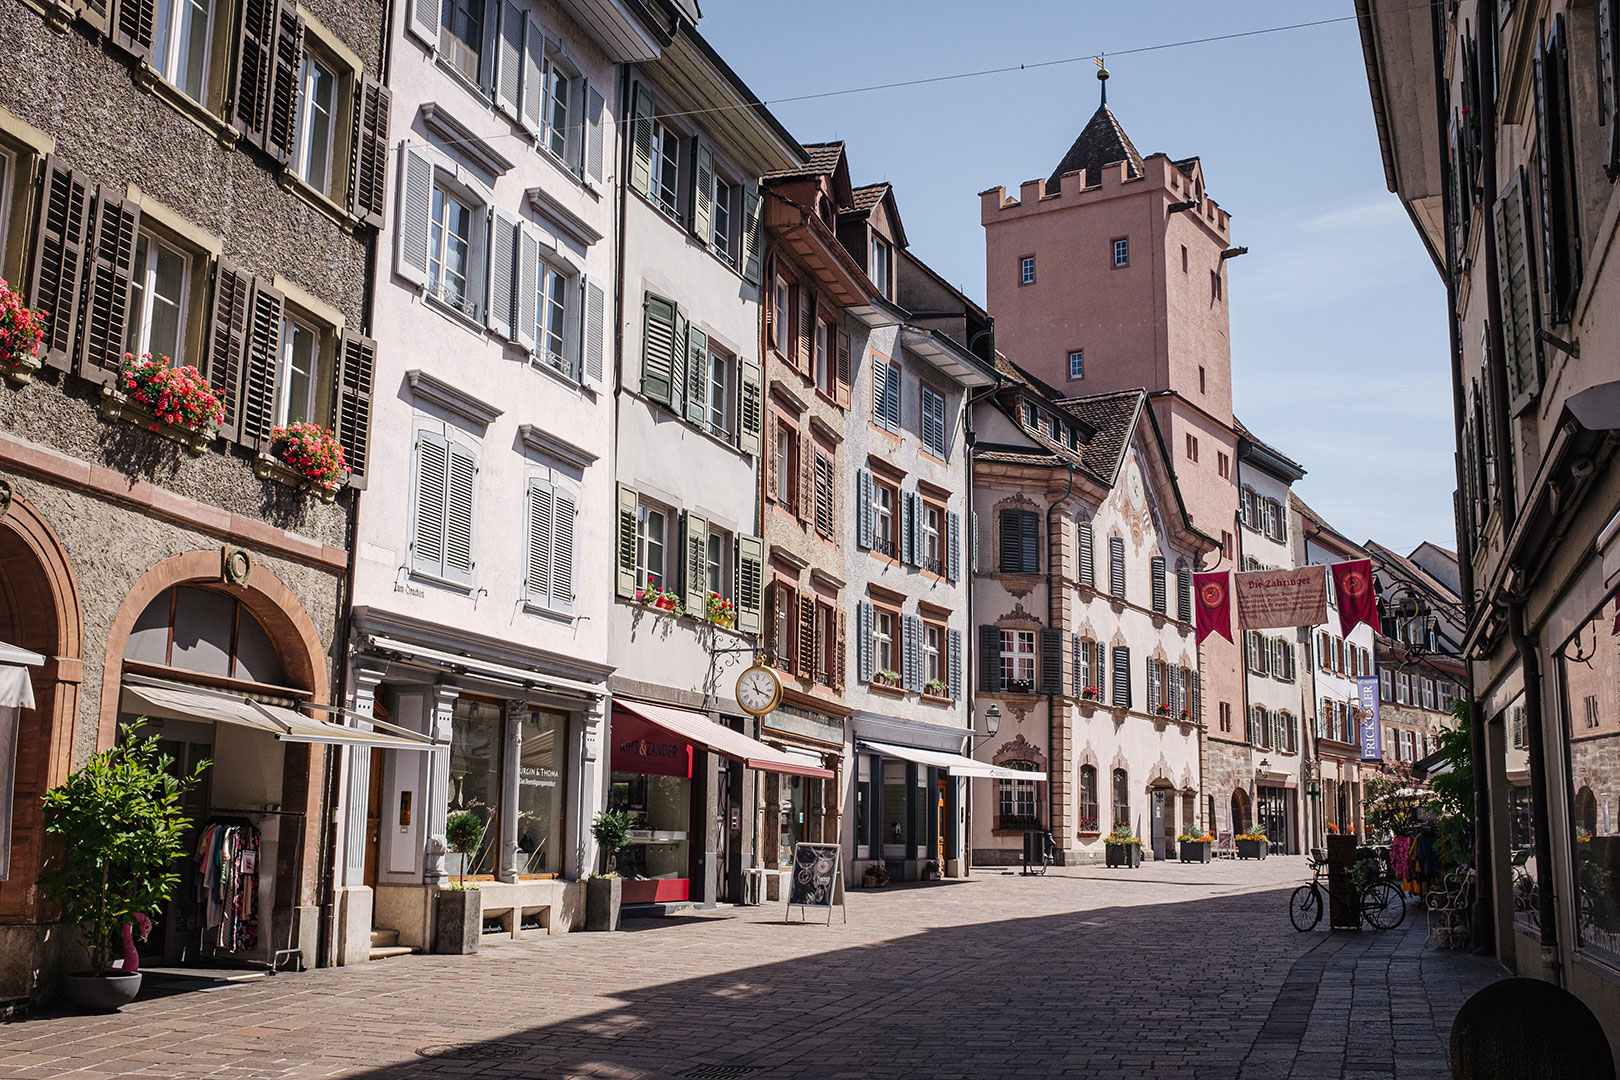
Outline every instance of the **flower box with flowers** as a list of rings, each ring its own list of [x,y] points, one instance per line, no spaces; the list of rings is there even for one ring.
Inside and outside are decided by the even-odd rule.
[[[1154,715],[1159,716],[1166,717],[1170,716],[1172,711],[1169,705],[1165,703],[1158,703],[1154,709]]]
[[[643,606],[678,615],[683,614],[680,598],[675,592],[656,586],[651,586],[637,593],[636,600]]]
[[[899,688],[901,684],[901,676],[898,672],[888,669],[881,669],[874,672],[871,681],[873,685],[883,687]]]
[[[1202,863],[1210,863],[1214,837],[1208,833],[1196,834],[1183,833],[1177,837],[1179,861],[1183,863],[1195,862]]]
[[[1179,720],[1183,723],[1191,723],[1195,720],[1192,710],[1188,708],[1182,708],[1179,713]]]
[[[286,426],[272,429],[269,456],[261,455],[255,463],[255,474],[304,490],[315,490],[325,502],[331,502],[349,474],[344,449],[333,433],[319,425],[297,421]]]
[[[1269,838],[1266,834],[1250,833],[1243,833],[1235,837],[1237,855],[1239,859],[1247,859],[1264,860],[1269,852]]]
[[[1109,835],[1104,838],[1106,867],[1138,868],[1142,861],[1142,841],[1135,837],[1130,825],[1117,824]]]
[[[1091,701],[1097,701],[1099,698],[1099,689],[1095,686],[1083,686],[1081,692],[1081,696],[1082,700]]]
[[[944,700],[950,700],[948,685],[941,679],[931,679],[924,683],[922,690],[923,696]]]
[[[124,419],[178,442],[196,455],[204,453],[224,420],[225,405],[194,366],[175,367],[167,356],[125,354],[116,383],[103,386],[99,412],[107,420]]]
[[[18,385],[28,384],[41,365],[37,351],[43,338],[48,316],[46,312],[28,308],[22,295],[11,288],[5,280],[0,279],[0,373]]]
[[[1096,837],[1100,832],[1098,819],[1091,817],[1079,817],[1077,823],[1077,833],[1082,837]]]
[[[1032,680],[1018,679],[1005,679],[1004,684],[1005,692],[1013,694],[1034,694],[1034,684]]]
[[[707,595],[706,606],[706,616],[708,621],[716,625],[726,628],[731,628],[735,625],[736,609],[734,602],[723,597],[717,593],[712,592]]]

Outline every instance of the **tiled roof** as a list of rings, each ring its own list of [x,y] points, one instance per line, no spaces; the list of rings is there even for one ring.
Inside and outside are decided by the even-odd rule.
[[[1274,446],[1259,438],[1234,416],[1234,429],[1237,434],[1253,443],[1285,462],[1303,472],[1303,467],[1287,455],[1278,450]]]
[[[1098,108],[1048,179],[1048,189],[1054,188],[1063,174],[1086,169],[1088,183],[1098,183],[1100,170],[1106,166],[1129,161],[1129,176],[1137,177],[1143,176],[1143,160],[1108,106],[1104,104]]]
[[[1104,482],[1112,484],[1132,435],[1146,392],[1138,389],[1063,400],[1059,404],[1071,414],[1095,429],[1096,433],[1085,446],[1083,456],[1086,469]]]
[[[1460,598],[1444,583],[1407,558],[1373,541],[1369,541],[1365,546],[1376,559],[1389,563],[1397,569],[1399,573],[1414,582],[1422,585],[1436,595],[1454,602],[1460,602]]]
[[[891,187],[886,181],[880,183],[854,188],[852,193],[853,197],[852,205],[849,209],[859,212],[863,212],[869,210],[879,202]]]
[[[766,174],[766,178],[814,175],[822,175],[832,173],[837,166],[845,145],[841,140],[826,143],[806,144],[802,147],[808,156],[808,161],[801,166]]]

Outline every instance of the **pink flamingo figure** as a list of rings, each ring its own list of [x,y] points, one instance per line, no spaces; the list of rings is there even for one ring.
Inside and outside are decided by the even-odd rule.
[[[139,960],[135,934],[138,927],[139,940],[144,942],[149,936],[153,923],[144,913],[135,913],[132,923],[122,924],[122,936],[124,953],[121,965],[115,969],[127,973],[137,973],[139,968]]]

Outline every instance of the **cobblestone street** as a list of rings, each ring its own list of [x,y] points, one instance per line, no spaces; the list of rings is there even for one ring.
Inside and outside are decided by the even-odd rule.
[[[0,1026],[0,1078],[149,1076],[259,1078],[326,1077],[746,1077],[760,1080],[884,1076],[973,1077],[1445,1077],[1449,1021],[1466,996],[1501,973],[1496,963],[1429,947],[1415,906],[1400,931],[1384,934],[1295,934],[1286,920],[1287,891],[1306,875],[1302,858],[1274,858],[1261,863],[1149,864],[1132,873],[1087,867],[1055,871],[1043,880],[980,870],[970,880],[851,893],[848,924],[784,923],[780,904],[665,921],[633,921],[618,935],[577,934],[490,947],[469,958],[416,956],[141,1000],[112,1017],[54,1016]]]

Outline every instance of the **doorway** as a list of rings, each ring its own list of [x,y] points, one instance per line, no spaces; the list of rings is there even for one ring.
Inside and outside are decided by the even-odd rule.
[[[377,882],[381,828],[383,770],[384,766],[384,751],[380,748],[372,748],[370,753],[369,792],[368,796],[363,881],[365,886],[375,889]]]
[[[1257,790],[1257,829],[1267,836],[1273,849],[1280,854],[1289,854],[1288,834],[1287,791],[1278,787],[1260,786]]]

